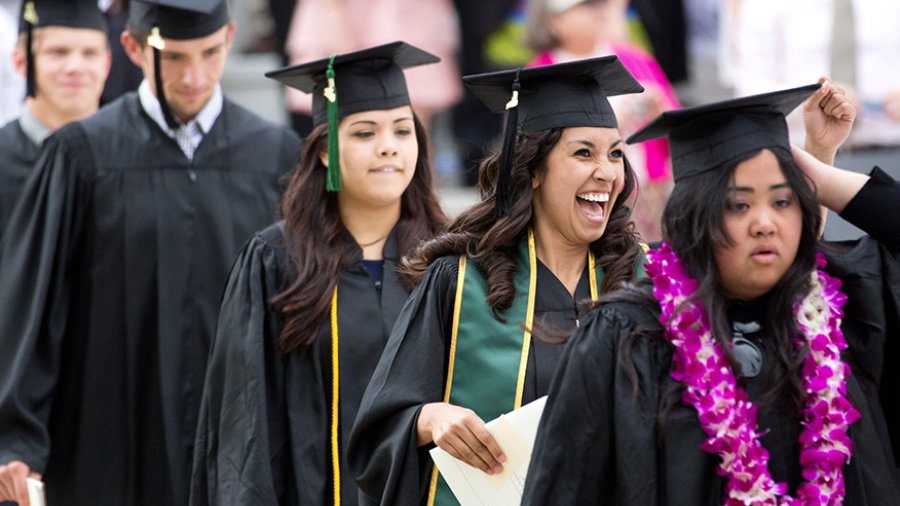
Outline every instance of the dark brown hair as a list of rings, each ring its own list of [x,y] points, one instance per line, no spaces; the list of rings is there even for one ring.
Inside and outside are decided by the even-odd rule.
[[[734,244],[724,228],[724,216],[731,180],[738,164],[759,154],[755,151],[719,170],[714,170],[686,178],[676,184],[663,214],[663,235],[678,255],[690,276],[697,280],[698,288],[693,299],[701,301],[706,309],[713,334],[732,366],[736,364],[728,344],[733,333],[727,311],[729,302],[722,293],[714,251]],[[771,148],[789,185],[797,198],[802,218],[802,231],[795,261],[767,295],[766,340],[775,348],[777,360],[773,365],[762,400],[762,405],[771,405],[782,400],[780,407],[798,411],[803,395],[800,373],[807,349],[798,350],[792,339],[799,331],[795,323],[793,307],[809,290],[809,274],[814,269],[821,218],[814,188],[788,152],[779,148]],[[636,393],[637,377],[630,351],[637,338],[661,339],[661,328],[656,333],[642,329],[623,341],[622,363],[631,378]],[[637,288],[629,287],[600,301],[600,305],[611,302],[628,302],[645,304],[648,298],[653,301],[648,282]],[[669,392],[660,411],[660,421],[678,400],[674,392]],[[652,303],[658,312],[658,303]]]
[[[316,126],[306,139],[300,161],[291,176],[281,202],[281,213],[285,221],[285,236],[291,260],[297,275],[286,289],[271,300],[284,322],[280,338],[280,348],[285,354],[310,345],[328,316],[330,309],[330,296],[338,282],[341,269],[348,249],[358,247],[346,238],[340,217],[336,193],[326,191],[326,168],[318,157],[327,144],[327,124]],[[418,145],[418,159],[411,182],[401,197],[401,215],[394,232],[398,243],[398,250],[401,257],[412,251],[418,243],[432,237],[441,230],[447,221],[434,192],[427,134],[419,119],[413,115]],[[407,277],[400,278],[409,289],[416,281]]]
[[[563,128],[554,128],[539,132],[519,132],[509,180],[509,215],[496,219],[494,192],[499,165],[499,154],[494,154],[482,162],[479,172],[479,190],[482,200],[462,213],[449,227],[447,233],[420,245],[414,256],[404,261],[404,271],[418,280],[431,263],[441,256],[466,254],[487,275],[488,289],[487,301],[498,318],[498,312],[510,308],[515,296],[514,276],[517,267],[514,257],[519,244],[532,220],[532,180],[536,173],[545,168],[548,154],[560,139]],[[630,209],[626,204],[636,186],[636,180],[629,163],[625,160],[625,185],[612,209],[606,229],[602,237],[588,246],[605,272],[601,290],[609,290],[630,279],[641,248],[630,220]]]

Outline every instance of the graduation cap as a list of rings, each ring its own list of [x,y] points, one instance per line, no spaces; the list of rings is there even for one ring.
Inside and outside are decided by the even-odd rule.
[[[226,0],[131,0],[129,7],[129,23],[136,29],[148,34],[147,43],[153,48],[154,66],[154,79],[157,96],[165,119],[170,128],[176,128],[177,124],[169,109],[164,93],[160,71],[160,51],[165,48],[164,39],[183,40],[205,37],[213,33],[229,22],[230,17]]]
[[[616,95],[642,92],[644,88],[637,82],[615,55],[537,67],[501,71],[462,77],[465,85],[479,97],[493,113],[506,112],[500,171],[495,192],[497,217],[508,215],[507,193],[517,131],[533,132],[562,127],[599,127],[618,128],[617,120],[607,97]]]
[[[627,139],[627,144],[668,136],[672,159],[674,181],[715,169],[727,167],[735,160],[764,148],[780,147],[789,151],[790,146],[785,116],[820,88],[820,83],[805,86],[665,112]]]
[[[59,26],[71,28],[94,29],[107,33],[107,23],[95,0],[28,0],[22,4],[19,20],[19,33],[26,33],[26,84],[27,96],[35,98],[36,92],[35,69],[33,49],[33,30],[51,26]]]
[[[364,111],[392,109],[411,104],[402,69],[439,62],[440,58],[402,41],[398,41],[350,53],[339,54],[326,58],[267,72],[266,76],[313,96],[313,121],[316,126],[328,122],[328,169],[326,185],[328,191],[339,191],[342,185],[340,175],[337,127],[340,120],[350,114]]]

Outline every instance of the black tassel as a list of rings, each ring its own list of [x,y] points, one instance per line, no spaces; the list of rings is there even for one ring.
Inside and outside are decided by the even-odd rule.
[[[35,63],[33,49],[33,32],[36,26],[39,22],[39,18],[33,1],[27,1],[23,6],[23,19],[26,24],[26,96],[34,98],[36,94]]]
[[[33,25],[28,22],[26,30],[26,96],[34,98],[36,95],[36,83],[34,63],[34,58],[32,46],[33,38]]]
[[[521,67],[516,73],[512,87],[512,97],[506,106],[506,110],[499,172],[497,178],[495,193],[495,214],[498,219],[509,215],[510,211],[509,204],[509,185],[518,127],[518,93],[520,89],[520,75]]]
[[[157,94],[157,98],[161,108],[162,113],[167,125],[174,130],[178,128],[178,124],[172,115],[169,108],[165,95],[162,82],[160,64],[161,54],[160,50],[155,47],[153,48],[154,68],[154,74],[155,86]]]
[[[151,30],[147,38],[147,44],[153,48],[154,73],[154,80],[157,98],[160,105],[163,116],[167,125],[174,130],[178,128],[178,123],[172,115],[166,99],[161,76],[161,52],[165,47],[165,42],[160,33],[159,26],[154,26]]]

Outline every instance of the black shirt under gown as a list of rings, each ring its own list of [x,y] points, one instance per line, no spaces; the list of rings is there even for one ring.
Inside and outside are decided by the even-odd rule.
[[[26,180],[31,173],[39,152],[40,147],[29,138],[21,128],[19,120],[12,120],[0,129],[0,240],[2,242],[3,232],[12,212],[13,208],[22,192]]]
[[[416,424],[421,405],[443,400],[459,267],[458,257],[441,257],[431,265],[401,313],[365,395],[350,439],[349,458],[350,468],[362,490],[373,504],[416,505],[426,500],[432,465],[427,450],[434,446],[417,447]],[[571,294],[543,263],[538,261],[534,315],[536,328],[553,329],[566,336],[575,330],[579,312]],[[563,343],[552,343],[532,338],[522,400],[523,405],[546,394],[564,347]],[[575,301],[590,300],[588,270],[586,266],[576,288]]]
[[[192,449],[207,357],[216,322],[222,290],[235,255],[254,232],[274,222],[282,179],[298,160],[300,141],[288,130],[265,121],[226,99],[221,112],[190,161],[177,145],[142,109],[136,92],[125,95],[86,120],[68,124],[47,139],[6,231],[0,265],[0,463],[20,459],[44,476],[48,505],[181,505],[187,503]]]
[[[662,339],[658,304],[612,303],[593,312],[573,337],[553,381],[532,457],[523,505],[569,504],[664,505],[722,505],[725,479],[715,474],[719,457],[700,450],[705,437],[694,408],[680,402],[681,384],[670,378],[672,348]],[[842,328],[849,347],[844,356],[853,371],[847,383],[849,397],[863,417],[848,429],[854,445],[852,460],[844,468],[846,491],[844,504],[851,506],[900,505],[900,474],[895,457],[900,446],[900,393],[897,368],[900,356],[900,223],[884,217],[895,215],[900,197],[900,185],[877,168],[870,180],[841,214],[871,235],[856,241],[835,245],[843,249],[829,254],[827,271],[842,280],[842,289],[848,297]],[[800,480],[798,418],[775,404],[760,406],[758,431],[767,433],[759,439],[771,456],[769,470],[776,481],[788,482],[788,493],[793,495]],[[629,348],[639,383],[638,392],[622,366],[622,344],[636,327],[649,328],[649,337],[638,338]],[[759,377],[744,379],[750,400],[756,402],[765,388],[766,367],[776,359],[762,336],[763,370]],[[676,400],[661,426],[657,424],[656,412],[673,394]]]
[[[285,355],[278,346],[283,321],[268,302],[296,279],[296,271],[286,249],[282,223],[257,234],[244,248],[233,268],[224,295],[220,319],[212,349],[201,409],[193,471],[191,505],[334,505],[330,431],[332,392],[332,337],[330,320],[320,328],[312,347]],[[341,505],[355,505],[359,494],[343,455],[362,395],[408,293],[395,271],[398,260],[397,239],[392,231],[383,248],[384,263],[380,282],[373,280],[362,259],[362,251],[354,243],[345,254],[338,287],[339,398],[341,469]]]

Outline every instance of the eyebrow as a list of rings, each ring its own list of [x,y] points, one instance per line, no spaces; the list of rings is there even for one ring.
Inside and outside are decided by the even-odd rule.
[[[576,139],[578,140],[573,140],[566,143],[567,145],[575,143],[582,144],[588,147],[592,148],[596,148],[595,144],[589,141],[581,139]],[[621,138],[611,144],[610,149],[614,148],[623,142]]]
[[[357,120],[349,125],[352,126],[359,124],[371,125],[375,125],[377,123],[372,120],[368,120],[362,119],[364,120]],[[412,121],[413,117],[400,117],[402,118],[395,119],[392,123],[397,123],[405,121]]]
[[[729,191],[734,192],[741,192],[754,193],[755,189],[751,187],[735,186],[729,187]],[[786,182],[775,184],[769,187],[769,191],[773,191],[781,189],[786,188],[790,189],[790,185]]]

